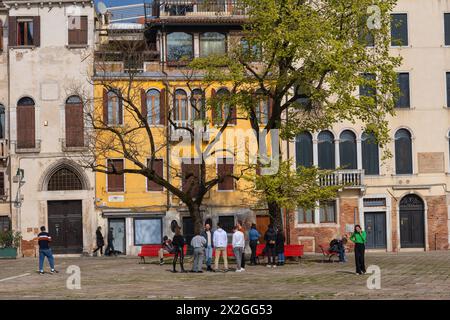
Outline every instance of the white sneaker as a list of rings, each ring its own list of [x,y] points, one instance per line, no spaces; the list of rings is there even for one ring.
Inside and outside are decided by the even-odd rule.
[[[245,269],[243,268],[239,269],[242,271],[245,271]]]
[[[236,272],[241,272],[243,270],[240,269],[238,270],[234,271]]]
[[[269,268],[271,268],[271,265],[269,264],[266,266]]]
[[[271,267],[275,268],[278,266],[274,265]]]

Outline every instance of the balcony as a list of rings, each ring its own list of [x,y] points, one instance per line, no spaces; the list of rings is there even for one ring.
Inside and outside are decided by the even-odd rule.
[[[337,186],[342,185],[344,189],[365,189],[364,180],[364,170],[354,169],[356,170],[339,170],[333,173],[327,175],[321,178],[319,182],[321,186],[325,187],[330,186]]]
[[[176,120],[175,119],[174,124],[170,124],[170,141],[180,141],[180,139],[191,139],[191,134],[189,130],[179,128],[182,127],[194,129],[194,124],[192,120]],[[203,126],[200,130],[200,131],[202,135],[202,140],[205,141],[209,141],[210,139],[210,133],[208,129],[204,127]]]
[[[246,11],[242,6],[240,0],[155,0],[153,3],[146,6],[146,16],[148,20],[163,19],[165,20],[170,19],[176,20],[177,18],[183,20],[183,18],[211,18],[239,16],[242,17],[246,15]]]

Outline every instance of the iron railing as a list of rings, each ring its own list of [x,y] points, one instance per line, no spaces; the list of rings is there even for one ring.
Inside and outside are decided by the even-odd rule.
[[[146,5],[146,17],[155,17],[157,18],[167,16],[193,16],[214,14],[215,15],[245,15],[246,11],[240,0],[156,0],[151,3]]]

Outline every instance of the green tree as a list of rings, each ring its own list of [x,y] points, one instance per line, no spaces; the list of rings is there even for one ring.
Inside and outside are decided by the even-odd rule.
[[[265,129],[268,133],[278,129],[283,139],[291,139],[303,131],[319,131],[341,121],[361,122],[367,131],[373,132],[382,148],[389,140],[387,116],[394,116],[394,97],[398,94],[396,68],[400,65],[401,59],[390,55],[390,13],[396,4],[395,0],[241,0],[242,9],[246,8],[248,19],[242,30],[242,40],[229,45],[230,49],[227,55],[195,59],[191,64],[192,69],[204,71],[206,82],[219,82],[234,87],[229,97],[231,103],[239,106],[241,116],[249,121],[257,136]],[[270,187],[264,196],[270,213],[277,225],[281,225],[281,206],[286,206],[297,201],[285,201],[283,193],[290,192],[290,180],[286,180],[274,188]],[[264,118],[256,107],[261,95],[267,97],[270,106]],[[312,193],[307,197],[322,197],[317,188],[312,187],[303,191]],[[288,176],[295,181],[303,179],[304,170],[300,170],[297,175]],[[281,152],[281,143],[271,146],[273,153],[277,147]],[[280,151],[277,162],[283,163],[283,157]],[[271,184],[277,185],[276,181],[268,179]]]

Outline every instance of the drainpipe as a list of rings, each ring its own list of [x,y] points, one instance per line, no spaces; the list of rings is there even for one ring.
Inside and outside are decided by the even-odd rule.
[[[13,208],[12,197],[13,192],[12,188],[13,184],[12,183],[12,165],[10,147],[10,143],[11,139],[10,135],[11,121],[11,114],[10,110],[11,106],[11,85],[10,62],[10,53],[9,42],[5,46],[7,49],[7,72],[8,84],[7,106],[8,115],[7,128],[8,126],[7,135],[8,160],[7,172],[9,180],[9,191],[10,213],[10,229],[12,229]],[[9,9],[8,11],[7,17],[9,21]],[[16,224],[18,218],[16,216]],[[1,38],[0,41],[4,41]]]

